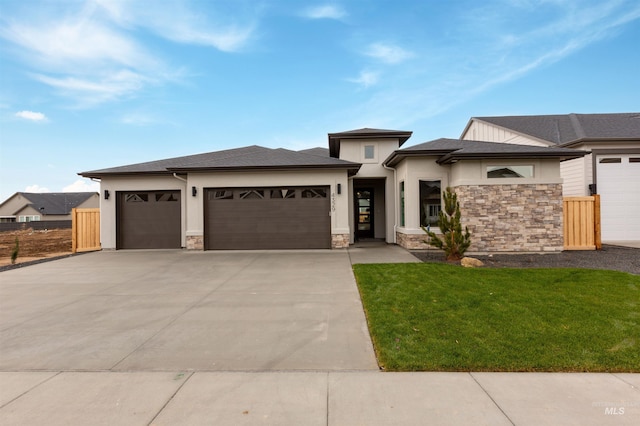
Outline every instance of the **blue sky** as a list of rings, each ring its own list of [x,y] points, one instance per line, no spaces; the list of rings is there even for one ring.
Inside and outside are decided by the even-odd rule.
[[[470,117],[477,116],[640,111],[640,3],[636,0],[504,0],[464,1],[344,0],[335,2],[280,0],[161,0],[0,0],[0,201],[18,191],[54,191],[97,190],[96,184],[78,176],[76,172],[256,144],[297,150],[327,144],[327,133],[368,127],[414,131],[407,146],[442,137],[458,138]]]

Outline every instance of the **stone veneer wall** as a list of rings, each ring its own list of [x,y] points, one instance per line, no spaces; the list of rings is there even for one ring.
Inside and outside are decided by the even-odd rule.
[[[563,204],[561,184],[520,184],[518,185],[483,185],[459,186],[455,188],[460,205],[463,226],[468,226],[472,236],[472,243],[469,252],[561,252],[564,246],[563,233]]]
[[[460,204],[463,226],[468,226],[472,236],[472,244],[468,252],[561,252],[564,246],[563,231],[562,184],[520,184],[518,185],[479,185],[454,187]],[[428,238],[426,234],[406,234],[397,232],[397,244],[408,249],[434,249],[424,242]]]
[[[331,237],[331,248],[333,249],[348,248],[350,243],[350,241],[349,234],[332,234]]]
[[[399,232],[396,232],[396,243],[402,247],[409,250],[434,249],[425,242],[428,238],[427,233],[417,234],[407,234]]]
[[[186,239],[186,246],[187,250],[204,250],[204,236],[200,235],[201,236],[187,236]]]

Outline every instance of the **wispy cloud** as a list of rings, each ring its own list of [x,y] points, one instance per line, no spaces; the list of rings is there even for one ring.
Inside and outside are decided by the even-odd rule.
[[[414,56],[413,53],[393,44],[379,43],[373,43],[367,47],[364,53],[366,55],[374,58],[388,64],[398,64]]]
[[[378,84],[372,88],[369,100],[358,108],[351,108],[352,115],[360,121],[383,125],[410,126],[416,122],[434,117],[510,81],[516,80],[567,58],[586,47],[617,34],[626,25],[640,20],[640,3],[622,0],[584,3],[579,7],[555,0],[526,1],[507,0],[478,6],[486,12],[492,7],[490,14],[474,9],[468,11],[468,19],[459,23],[460,31],[455,36],[436,46],[432,45],[409,52],[411,57],[393,56],[390,45],[383,44],[365,51],[375,59],[394,58],[413,59],[385,74],[385,85]],[[545,14],[532,16],[541,7],[546,7]]]
[[[252,17],[247,17],[244,23],[215,21],[215,17],[207,16],[198,13],[183,1],[167,0],[162,2],[162,7],[150,7],[148,2],[101,0],[89,0],[79,3],[65,3],[66,8],[51,8],[42,13],[45,18],[38,20],[31,16],[15,16],[0,28],[0,37],[9,42],[13,53],[29,65],[33,71],[32,76],[37,80],[56,89],[59,93],[74,99],[79,107],[87,107],[129,96],[133,96],[151,85],[164,84],[180,79],[182,65],[171,64],[147,42],[139,37],[142,32],[151,33],[159,38],[178,43],[208,46],[224,52],[234,52],[244,47],[252,37],[256,25]]]
[[[365,88],[367,88],[375,85],[379,82],[380,74],[374,71],[370,71],[362,70],[358,77],[346,80],[357,84]]]
[[[326,4],[308,8],[303,11],[302,15],[307,18],[312,19],[332,19],[339,20],[347,16],[347,13],[341,6],[333,4]]]
[[[234,13],[224,19],[205,15],[196,11],[195,7],[190,7],[190,2],[171,0],[162,1],[162,7],[150,8],[148,3],[129,1],[114,2],[113,0],[93,0],[114,22],[124,27],[138,27],[154,32],[157,36],[180,43],[209,46],[225,52],[232,52],[242,49],[252,38],[256,29],[255,16],[241,17],[241,13]],[[236,21],[242,19],[242,24]]]
[[[158,120],[148,114],[140,112],[133,112],[124,115],[120,118],[120,122],[124,124],[136,126],[148,126],[153,124],[157,124]]]
[[[45,114],[44,114],[40,112],[36,112],[25,110],[15,113],[16,118],[17,117],[26,120],[36,122],[46,122],[49,120],[48,119]]]

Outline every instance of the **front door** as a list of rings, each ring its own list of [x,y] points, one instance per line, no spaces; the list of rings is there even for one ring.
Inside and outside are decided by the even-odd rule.
[[[356,204],[355,209],[356,215],[355,219],[356,225],[356,241],[365,238],[374,238],[374,220],[373,216],[374,208],[374,193],[372,188],[364,188],[360,189],[356,189]]]

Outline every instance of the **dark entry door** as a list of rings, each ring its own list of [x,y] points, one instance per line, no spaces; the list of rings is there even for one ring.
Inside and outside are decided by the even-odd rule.
[[[356,239],[370,238],[374,238],[375,235],[374,230],[374,219],[373,215],[374,207],[374,193],[372,188],[364,188],[362,189],[356,189],[356,203],[355,210],[356,216],[355,220],[356,224]]]
[[[117,235],[116,248],[121,249],[168,249],[181,248],[181,212],[180,191],[174,190],[166,191],[151,191],[117,192]]]

